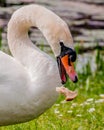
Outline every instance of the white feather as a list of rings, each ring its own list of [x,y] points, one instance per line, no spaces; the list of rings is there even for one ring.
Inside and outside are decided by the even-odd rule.
[[[28,30],[31,26],[35,26],[39,28],[44,35],[48,41],[53,50],[55,55],[59,55],[60,51],[60,46],[58,41],[63,40],[66,45],[69,46],[69,43],[72,43],[72,38],[70,33],[66,24],[62,19],[57,16],[52,12],[41,6],[35,5],[28,5],[17,10],[13,15],[8,25],[8,43],[13,57],[10,56],[2,52],[0,52],[0,125],[8,125],[17,123],[24,122],[31,120],[35,118],[41,114],[53,105],[59,95],[57,93],[55,88],[61,86],[59,74],[56,62],[48,55],[43,52],[36,47],[36,46],[32,44],[28,36]]]

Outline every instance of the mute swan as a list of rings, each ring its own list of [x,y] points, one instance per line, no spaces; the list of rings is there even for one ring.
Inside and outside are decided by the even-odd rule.
[[[66,82],[66,72],[74,83],[77,81],[77,76],[74,70],[73,65],[74,60],[75,62],[76,56],[75,52],[73,49],[73,43],[71,35],[67,26],[65,22],[60,18],[52,12],[45,8],[41,6],[37,5],[27,5],[15,11],[10,20],[8,24],[8,33],[7,35],[9,47],[13,57],[10,56],[0,51],[0,125],[7,125],[24,122],[31,120],[35,118],[41,114],[46,110],[52,106],[58,97],[58,93],[56,91],[56,87],[61,86],[61,81],[62,79],[62,84]],[[59,73],[58,68],[56,63],[51,57],[40,50],[34,45],[33,45],[28,36],[28,30],[32,25],[40,29],[43,34],[49,43],[54,53],[57,58],[58,66],[59,66],[60,74]],[[60,75],[61,77],[60,81]],[[64,94],[64,89],[63,92]]]

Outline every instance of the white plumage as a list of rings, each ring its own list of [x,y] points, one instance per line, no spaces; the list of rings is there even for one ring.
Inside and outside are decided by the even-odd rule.
[[[60,52],[60,47],[59,43],[61,40],[64,41],[65,45],[70,46],[72,45],[68,43],[73,43],[71,35],[65,22],[52,12],[41,6],[37,5],[28,5],[17,10],[13,15],[8,25],[8,43],[13,57],[10,56],[0,51],[0,125],[8,125],[17,123],[24,122],[31,120],[35,118],[41,114],[46,110],[52,106],[56,100],[58,96],[57,92],[56,91],[56,87],[57,87],[61,86],[59,74],[57,65],[56,63],[51,57],[40,50],[34,45],[33,45],[28,36],[28,29],[32,26],[38,27],[43,34],[46,38],[52,48],[53,52],[54,52],[55,56],[58,56]]]

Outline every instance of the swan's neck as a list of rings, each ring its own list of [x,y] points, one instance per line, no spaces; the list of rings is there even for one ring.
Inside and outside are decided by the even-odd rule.
[[[52,12],[43,7],[36,5],[30,5],[28,6],[23,7],[15,12],[12,17],[8,25],[8,41],[10,49],[14,57],[18,59],[19,59],[20,62],[25,55],[26,59],[28,54],[28,57],[30,53],[35,52],[37,49],[31,42],[28,36],[28,31],[31,26],[34,26],[40,29],[40,30],[43,34],[50,45],[56,57],[60,52],[60,47],[59,43],[61,40],[67,45],[65,46],[69,46],[72,44],[68,44],[73,42],[72,39],[71,35],[67,26],[65,22]]]

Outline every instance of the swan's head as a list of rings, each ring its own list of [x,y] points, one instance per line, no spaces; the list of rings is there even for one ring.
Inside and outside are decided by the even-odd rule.
[[[73,62],[75,62],[76,58],[76,52],[72,49],[68,47],[65,46],[63,42],[60,42],[60,46],[61,50],[60,54],[57,58],[58,65],[61,79],[62,80],[62,84],[65,84],[67,80],[67,74],[68,76],[73,82],[77,82],[78,80],[77,75],[74,69],[74,65]]]

